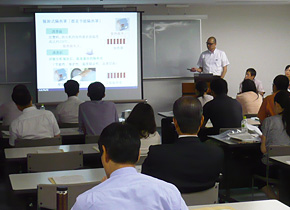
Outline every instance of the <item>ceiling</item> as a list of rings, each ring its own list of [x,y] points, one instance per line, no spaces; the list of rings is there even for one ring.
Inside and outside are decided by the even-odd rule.
[[[0,0],[0,5],[4,6],[8,6],[33,5],[63,5],[152,5],[156,4],[175,5],[179,6],[182,5],[190,5],[190,4],[194,5],[198,4],[199,5],[285,5],[290,4],[290,0]]]

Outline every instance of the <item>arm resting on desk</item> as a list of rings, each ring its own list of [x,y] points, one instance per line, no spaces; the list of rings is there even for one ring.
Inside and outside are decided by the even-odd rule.
[[[262,153],[264,154],[267,153],[266,144],[266,138],[263,134],[261,137],[261,144],[260,148]]]

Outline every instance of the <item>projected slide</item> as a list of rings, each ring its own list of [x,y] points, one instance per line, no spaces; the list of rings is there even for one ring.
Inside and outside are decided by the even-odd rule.
[[[57,91],[63,90],[63,85],[68,79],[73,79],[79,82],[81,89],[86,89],[91,82],[100,81],[105,85],[107,89],[138,89],[140,80],[138,75],[140,70],[139,57],[138,22],[137,13],[38,13],[35,15],[36,31],[37,77],[37,86],[38,92]]]

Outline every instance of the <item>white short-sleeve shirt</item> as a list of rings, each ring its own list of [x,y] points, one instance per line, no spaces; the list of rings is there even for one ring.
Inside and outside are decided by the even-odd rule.
[[[80,100],[79,100],[77,96],[70,96],[66,101],[59,104],[56,108],[56,116],[58,121],[62,123],[78,123],[78,121],[79,105],[84,102]]]
[[[208,51],[210,50],[205,51],[201,54],[197,64],[198,66],[203,68],[203,72],[206,73],[211,73],[214,75],[221,76],[221,75],[223,71],[223,67],[229,65],[229,62],[225,52],[221,51],[222,50],[215,49],[214,52]]]
[[[24,139],[31,139],[50,138],[60,134],[60,131],[56,120],[52,112],[45,110],[39,110],[34,107],[29,107],[25,109],[24,108],[22,115],[21,115],[11,123],[10,128],[10,135],[9,144],[13,146],[15,145],[15,139],[19,138]]]

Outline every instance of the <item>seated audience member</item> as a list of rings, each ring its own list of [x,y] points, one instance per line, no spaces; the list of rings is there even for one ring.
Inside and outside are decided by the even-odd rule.
[[[249,79],[253,81],[255,83],[257,91],[259,91],[257,92],[263,96],[265,92],[264,87],[263,89],[262,83],[261,81],[256,79],[255,76],[256,78],[256,70],[252,68],[250,68],[246,70],[246,74],[244,79]],[[240,85],[239,91],[241,94],[242,90],[242,82]]]
[[[107,126],[113,122],[119,122],[117,111],[114,102],[101,101],[105,96],[105,86],[100,82],[94,82],[89,85],[87,94],[91,101],[87,101],[79,105],[79,124],[80,128],[85,134],[92,135],[100,135],[103,129]]]
[[[128,123],[132,125],[138,129],[139,135],[141,139],[141,148],[146,148],[148,149],[150,145],[162,144],[161,143],[161,139],[159,134],[156,130],[156,125],[155,121],[153,108],[148,104],[144,103],[138,103],[133,109],[126,121]]]
[[[95,210],[103,209],[111,210],[113,209],[126,210],[187,210],[188,209],[177,188],[173,185],[157,179],[137,172],[134,166],[140,157],[140,140],[138,132],[133,126],[126,123],[113,123],[102,131],[98,144],[100,149],[102,163],[107,177],[104,178],[102,183],[78,196],[76,202],[72,208],[72,210],[82,210],[86,209]]]
[[[11,123],[10,128],[10,135],[9,144],[14,146],[15,142],[15,139],[19,138],[24,139],[33,139],[50,138],[60,136],[60,131],[56,120],[52,112],[45,110],[39,110],[35,108],[32,104],[32,98],[28,90],[25,85],[17,85],[14,89],[12,94],[12,98],[15,103],[20,111],[23,113]]]
[[[58,122],[63,123],[78,123],[78,119],[79,105],[84,102],[78,99],[79,87],[79,83],[76,81],[72,80],[68,80],[64,85],[65,93],[67,94],[68,98],[65,102],[60,103],[56,108],[56,114]]]
[[[278,92],[282,90],[287,90],[289,83],[289,79],[284,75],[277,75],[273,81],[273,85],[272,88],[273,90],[273,94],[268,96],[265,98],[264,99],[262,104],[259,110],[258,115],[259,118],[261,123],[262,123],[265,118],[271,116],[275,115],[274,106],[274,98],[277,93]]]
[[[285,75],[288,77],[289,81],[288,91],[290,92],[290,65],[287,65],[285,68]]]
[[[202,81],[200,81],[196,83],[196,90],[197,94],[197,98],[201,103],[203,107],[205,104],[213,99],[213,96],[207,94],[208,87],[206,82]]]
[[[237,95],[236,100],[242,105],[243,115],[248,114],[257,114],[259,110],[262,103],[262,97],[257,91],[255,83],[251,80],[249,79],[245,79],[242,83],[242,91],[241,93]]]
[[[276,115],[267,118],[263,121],[262,128],[262,132],[263,134],[261,138],[262,139],[261,144],[261,151],[264,155],[262,162],[264,163],[261,168],[261,172],[265,177],[266,168],[267,160],[266,162],[267,155],[268,149],[269,151],[269,146],[274,145],[290,145],[290,103],[289,92],[285,90],[281,90],[275,95],[274,100],[274,108]],[[262,191],[265,192],[268,197],[277,199],[278,197],[271,188],[266,186],[266,182],[261,186]],[[273,171],[271,167],[270,172]]]
[[[213,80],[210,85],[211,91],[214,99],[206,104],[203,108],[204,118],[204,123],[202,128],[199,133],[199,136],[203,142],[207,139],[207,135],[213,135],[219,133],[220,128],[236,128],[241,127],[241,122],[243,118],[242,113],[242,109],[241,105],[237,100],[232,98],[227,95],[228,89],[227,82],[223,79],[219,78]],[[211,121],[213,128],[204,128],[208,120],[212,120]]]
[[[12,101],[5,103],[0,106],[0,119],[1,117],[3,121],[2,125],[7,126],[9,126],[13,120],[14,120],[22,114],[22,112],[17,108],[16,104]],[[13,90],[14,92],[14,89]]]
[[[174,184],[179,189],[181,193],[188,193],[200,191],[208,189],[214,186],[222,170],[223,158],[223,151],[218,147],[201,142],[197,136],[197,134],[203,122],[202,109],[201,103],[196,98],[189,96],[179,98],[174,104],[173,109],[174,116],[173,121],[179,136],[177,141],[172,144],[166,144],[150,146],[147,158],[145,160],[142,166],[142,173],[155,177]]]

